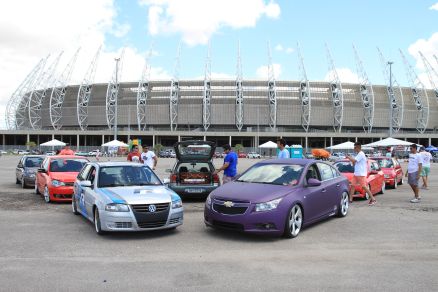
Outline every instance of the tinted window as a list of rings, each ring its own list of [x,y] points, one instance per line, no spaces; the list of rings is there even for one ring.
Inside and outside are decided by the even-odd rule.
[[[244,173],[238,180],[244,182],[259,183],[281,185],[297,185],[301,176],[304,167],[302,165],[282,164],[256,164]]]
[[[381,159],[377,160],[378,163],[381,168],[390,168],[394,167],[394,165],[392,159]]]
[[[52,159],[50,163],[50,171],[53,172],[79,172],[82,168],[88,161],[84,159]]]
[[[25,166],[28,167],[39,167],[41,164],[43,160],[43,157],[27,157],[25,161]]]
[[[374,170],[379,171],[380,169],[380,168],[377,162],[373,162],[370,164],[371,170]]]
[[[318,168],[320,173],[321,178],[321,182],[322,181],[328,180],[334,178],[332,170],[330,166],[324,163],[317,163]]]
[[[101,167],[99,171],[98,185],[100,188],[105,187],[128,186],[155,185],[161,185],[161,181],[152,171],[149,167],[145,166],[140,166],[130,165],[128,166],[119,166]]]
[[[194,162],[192,163],[180,163],[177,167],[177,171],[178,173],[183,172],[192,172],[190,173],[197,172],[211,172],[210,167],[211,166],[207,163]]]
[[[314,164],[310,166],[308,170],[306,175],[306,179],[309,180],[311,178],[318,179],[316,180],[321,180],[319,174],[318,170],[315,164]]]
[[[331,168],[333,174],[333,178],[334,176],[335,178],[340,176],[340,175],[336,168],[332,167]]]
[[[78,177],[77,178],[82,181],[87,180],[88,175],[89,171],[92,166],[92,165],[89,164],[85,166],[78,175]]]
[[[354,169],[353,165],[349,162],[338,162],[333,165],[338,169],[339,172],[344,173],[354,173]]]
[[[96,174],[96,168],[93,166],[92,166],[89,171],[88,173],[87,180],[89,180],[90,181],[93,186],[94,184],[94,182]]]

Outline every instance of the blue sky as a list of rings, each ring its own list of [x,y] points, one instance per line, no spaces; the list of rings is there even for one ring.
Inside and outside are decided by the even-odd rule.
[[[54,75],[56,81],[79,46],[81,51],[69,84],[79,84],[83,78],[94,54],[99,46],[103,45],[94,82],[108,82],[113,72],[114,58],[120,55],[121,49],[126,48],[121,81],[137,81],[141,75],[145,57],[152,42],[154,46],[151,62],[151,79],[170,79],[173,74],[177,45],[182,42],[180,79],[203,78],[208,41],[211,41],[213,79],[236,78],[237,41],[240,41],[243,66],[243,77],[247,79],[266,79],[268,59],[267,42],[271,44],[272,59],[278,80],[297,80],[299,76],[296,43],[300,42],[309,80],[326,80],[329,71],[324,43],[328,42],[341,82],[351,82],[357,80],[355,60],[351,44],[356,45],[372,85],[385,83],[376,47],[380,47],[387,59],[394,61],[393,70],[400,84],[408,86],[405,69],[398,48],[402,50],[422,81],[430,88],[428,77],[417,52],[421,50],[438,73],[438,63],[433,59],[433,55],[438,55],[438,0],[372,0],[362,1],[334,0],[330,1],[316,0],[299,1],[291,0],[81,0],[24,0],[3,2],[0,11],[0,117],[4,115],[7,102],[14,91],[39,60],[49,54],[48,65],[62,49],[64,53]],[[4,126],[4,120],[0,118],[0,128]]]

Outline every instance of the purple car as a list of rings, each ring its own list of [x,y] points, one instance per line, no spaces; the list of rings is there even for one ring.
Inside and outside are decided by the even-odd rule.
[[[212,192],[208,197],[205,204],[204,215],[205,224],[208,226],[254,233],[267,233],[277,235],[283,235],[288,238],[296,237],[302,228],[313,223],[334,215],[344,218],[347,214],[349,206],[348,195],[349,181],[339,173],[337,169],[324,162],[308,159],[274,159],[260,162],[254,165],[241,175],[237,180],[223,185]]]

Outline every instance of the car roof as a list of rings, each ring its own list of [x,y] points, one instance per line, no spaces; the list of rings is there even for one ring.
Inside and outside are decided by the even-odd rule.
[[[310,163],[316,162],[316,160],[315,159],[311,159],[293,158],[286,158],[284,159],[270,159],[259,162],[259,163],[266,164],[289,164],[306,165]]]
[[[26,158],[39,157],[43,158],[47,156],[43,155],[38,155],[34,154],[36,155],[25,155],[22,157]]]
[[[90,164],[92,164],[96,165],[100,167],[104,167],[119,166],[130,166],[139,167],[144,166],[144,164],[132,162],[124,161],[116,161],[110,162],[112,161],[108,161],[106,162],[90,162]]]
[[[83,156],[71,155],[56,155],[54,156],[49,156],[50,159],[64,159],[71,158],[69,159],[73,158],[78,159],[76,158],[82,159],[86,159],[87,161],[87,158]]]

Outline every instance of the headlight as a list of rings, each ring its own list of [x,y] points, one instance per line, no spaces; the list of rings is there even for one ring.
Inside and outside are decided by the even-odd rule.
[[[129,208],[128,205],[123,204],[119,204],[113,203],[112,204],[108,204],[105,206],[105,210],[111,212],[129,212]]]
[[[182,206],[182,200],[180,199],[178,200],[172,201],[172,209],[181,208]]]
[[[211,207],[212,202],[211,197],[209,194],[206,200],[206,205],[209,207]]]
[[[51,184],[55,187],[65,186],[65,183],[61,181],[57,180],[52,180]]]
[[[277,208],[282,199],[283,198],[278,198],[280,199],[273,200],[268,202],[256,204],[256,212],[267,211],[272,210]]]
[[[390,175],[386,174],[384,174],[384,178],[390,178]]]

